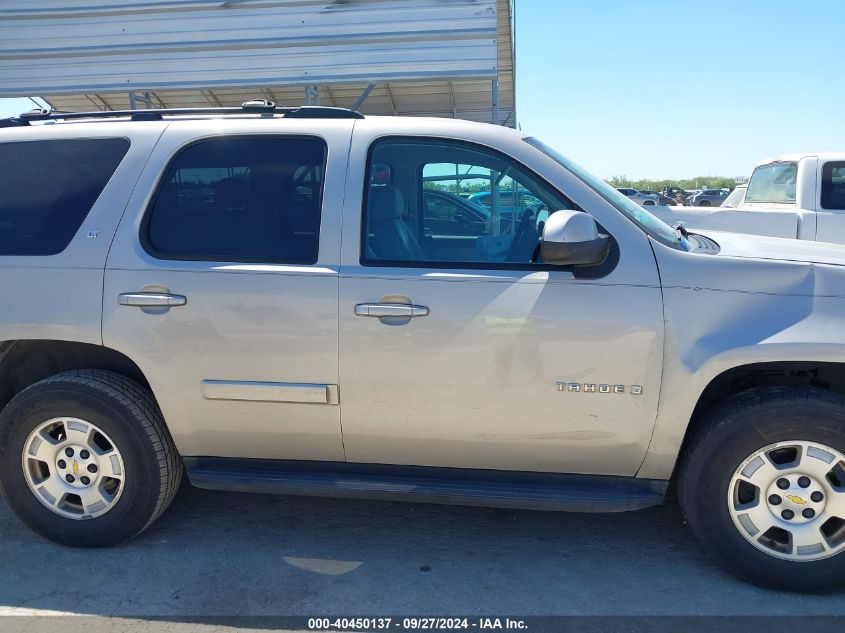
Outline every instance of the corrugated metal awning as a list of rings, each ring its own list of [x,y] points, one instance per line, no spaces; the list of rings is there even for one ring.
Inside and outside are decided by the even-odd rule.
[[[315,86],[321,104],[351,107],[371,82],[374,87],[360,109],[365,113],[454,117],[490,122],[493,98],[492,80],[498,77],[500,121],[515,124],[511,13],[510,0],[147,0],[13,0],[0,4],[0,96],[41,96],[61,110],[124,109],[129,105],[128,93],[148,93],[153,107],[234,106],[249,98],[267,98],[287,106],[306,102],[304,86]]]

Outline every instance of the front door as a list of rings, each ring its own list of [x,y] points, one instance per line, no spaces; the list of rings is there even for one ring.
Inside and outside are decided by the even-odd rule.
[[[328,121],[318,136],[308,133],[302,122],[284,122],[284,134],[267,134],[269,123],[259,122],[254,127],[264,133],[244,134],[242,121],[237,133],[190,141],[191,130],[179,129],[164,137],[149,164],[168,165],[162,174],[145,174],[144,181],[155,193],[149,203],[140,199],[121,225],[105,271],[103,334],[105,344],[126,354],[146,374],[181,455],[342,461],[337,366],[337,263],[340,251],[338,227],[351,123]]]
[[[634,474],[644,456],[655,420],[662,359],[662,299],[652,255],[644,236],[635,244],[617,243],[606,264],[586,273],[543,265],[538,256],[539,226],[551,210],[577,208],[576,204],[527,168],[496,152],[457,141],[394,137],[375,141],[369,150],[353,145],[352,161],[368,154],[363,203],[347,194],[343,249],[360,243],[357,257],[344,258],[340,278],[340,371],[343,433],[347,459],[352,462],[580,473]],[[643,284],[640,272],[627,271],[618,250],[627,246],[651,266]],[[485,217],[485,228],[448,214],[463,200]],[[432,190],[454,202],[438,216],[426,204]],[[539,201],[518,214],[511,199]],[[490,199],[489,207],[471,200]],[[348,219],[362,214],[361,225]]]

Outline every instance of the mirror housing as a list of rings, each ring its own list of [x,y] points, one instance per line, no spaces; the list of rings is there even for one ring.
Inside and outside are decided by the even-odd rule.
[[[541,244],[541,253],[543,261],[548,264],[560,266],[581,266],[602,264],[609,252],[610,240],[608,235],[600,234],[594,218],[585,212],[572,210],[560,210],[550,214],[544,226]]]

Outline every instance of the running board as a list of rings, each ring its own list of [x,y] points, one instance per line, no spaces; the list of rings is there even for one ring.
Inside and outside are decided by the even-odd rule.
[[[627,477],[542,473],[407,466],[394,466],[365,464],[201,457],[184,459],[187,476],[194,486],[207,489],[292,495],[359,498],[444,504],[583,512],[616,512],[636,510],[661,504],[664,500],[668,481]]]

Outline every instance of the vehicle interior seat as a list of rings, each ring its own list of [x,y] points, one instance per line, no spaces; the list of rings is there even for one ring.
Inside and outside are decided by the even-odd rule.
[[[368,235],[372,235],[368,244],[380,259],[400,261],[426,260],[426,255],[418,240],[404,218],[406,213],[405,198],[400,189],[392,186],[385,187],[370,187],[368,199]]]

